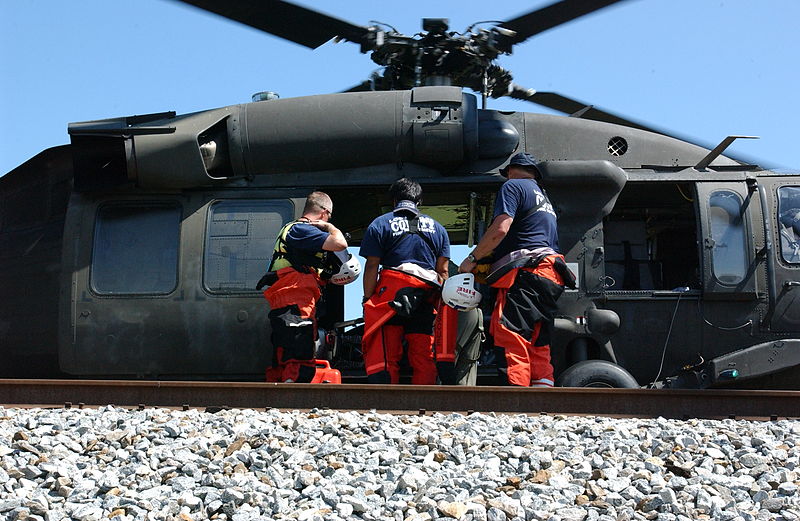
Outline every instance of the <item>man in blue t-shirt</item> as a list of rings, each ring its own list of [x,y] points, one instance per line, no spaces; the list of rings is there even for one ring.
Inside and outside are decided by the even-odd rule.
[[[362,349],[368,381],[374,383],[399,383],[399,363],[403,354],[403,337],[408,345],[408,360],[413,370],[412,384],[435,384],[437,374],[432,352],[434,311],[433,302],[441,282],[446,278],[450,252],[449,236],[443,226],[430,217],[419,212],[417,205],[421,200],[422,190],[419,184],[409,178],[402,178],[391,185],[390,192],[394,206],[394,210],[375,219],[368,228],[361,243],[360,254],[366,258],[363,283],[364,291],[364,333],[362,337]]]
[[[268,381],[283,382],[311,382],[316,372],[313,362],[316,331],[316,306],[321,294],[322,281],[320,275],[325,259],[325,252],[341,251],[347,248],[347,242],[341,231],[330,222],[333,206],[331,198],[326,193],[315,191],[307,197],[302,216],[298,219],[287,223],[278,234],[273,251],[273,256],[269,271],[277,273],[277,281],[263,292],[270,306],[269,318],[272,331],[271,339],[273,348],[272,367],[267,371]]]
[[[552,387],[554,383],[553,367],[550,363],[550,331],[557,308],[556,301],[563,291],[565,277],[571,282],[564,259],[558,252],[557,217],[545,191],[540,187],[541,175],[536,160],[528,153],[519,153],[511,158],[508,165],[499,172],[507,178],[496,197],[493,221],[476,247],[459,266],[459,271],[465,273],[475,270],[477,261],[492,257],[492,273],[488,281],[497,291],[490,327],[496,346],[504,349],[509,384],[522,386]]]

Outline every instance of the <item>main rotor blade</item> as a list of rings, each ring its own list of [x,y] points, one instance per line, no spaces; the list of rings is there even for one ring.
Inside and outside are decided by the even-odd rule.
[[[543,8],[528,13],[502,23],[500,27],[515,31],[516,35],[511,39],[513,44],[519,43],[535,35],[615,3],[623,0],[561,0]]]
[[[283,0],[240,0],[223,2],[219,0],[180,0],[180,1],[294,42],[313,49],[318,47],[337,36],[352,42],[360,43],[362,38],[368,31],[368,29]]]
[[[542,92],[524,88],[514,84],[507,95],[512,98],[528,101],[541,105],[566,114],[576,115],[580,112],[579,118],[612,123],[648,131],[665,135],[669,134],[645,125],[596,108],[591,105],[575,100],[553,92]]]
[[[374,90],[373,87],[373,82],[369,80],[366,80],[361,83],[350,88],[340,92],[359,92],[370,91]]]
[[[539,92],[532,89],[526,89],[516,84],[512,84],[506,96],[516,99],[532,102],[566,114],[585,119],[616,124],[647,131],[673,138],[710,150],[714,148],[714,146],[664,130],[656,128],[595,108],[591,105],[575,100],[553,92]],[[748,157],[737,155],[723,154],[727,157],[743,164],[755,164],[764,166],[764,162]]]

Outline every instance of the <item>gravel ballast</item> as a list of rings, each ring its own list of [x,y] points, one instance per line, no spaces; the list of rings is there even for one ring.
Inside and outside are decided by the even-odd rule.
[[[111,407],[96,409],[0,409],[0,519],[101,521],[220,519],[237,521],[293,519],[304,521],[351,519],[413,521],[460,519],[466,521],[608,521],[641,519],[675,521],[704,519],[800,521],[800,421],[787,420],[767,422],[502,415],[493,414],[406,416],[320,410],[301,412],[226,410],[215,413],[158,409],[131,410]]]

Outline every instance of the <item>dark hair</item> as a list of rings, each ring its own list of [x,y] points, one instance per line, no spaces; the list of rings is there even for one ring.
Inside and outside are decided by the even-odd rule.
[[[422,187],[415,181],[404,177],[394,182],[390,187],[389,192],[394,202],[398,202],[402,200],[409,200],[417,204],[421,202],[422,198]]]

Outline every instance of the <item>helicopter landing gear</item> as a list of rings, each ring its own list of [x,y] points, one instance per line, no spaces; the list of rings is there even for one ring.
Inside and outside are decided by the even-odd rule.
[[[604,360],[586,360],[577,363],[566,369],[559,377],[556,383],[557,387],[588,387],[611,388],[639,388],[640,386],[634,377],[626,370],[620,366]]]

